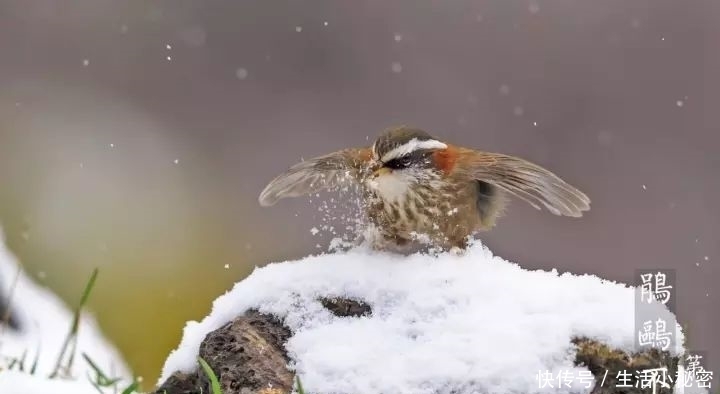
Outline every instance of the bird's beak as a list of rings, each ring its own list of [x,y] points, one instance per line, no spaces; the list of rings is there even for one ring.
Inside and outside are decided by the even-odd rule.
[[[381,167],[379,168],[373,172],[372,177],[372,178],[376,178],[380,176],[388,174],[392,172],[391,169],[390,169],[386,167]]]

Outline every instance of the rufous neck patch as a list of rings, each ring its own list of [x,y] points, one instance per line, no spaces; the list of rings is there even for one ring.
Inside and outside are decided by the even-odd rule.
[[[458,157],[458,152],[456,148],[452,146],[448,146],[446,149],[438,150],[433,153],[433,159],[435,162],[436,166],[440,169],[446,174],[452,171],[457,161]]]

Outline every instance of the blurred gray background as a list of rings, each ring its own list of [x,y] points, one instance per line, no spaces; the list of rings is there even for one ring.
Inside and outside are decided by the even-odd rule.
[[[597,274],[607,279],[632,283],[636,268],[676,269],[678,315],[689,331],[690,345],[719,360],[720,245],[719,183],[720,103],[720,2],[661,0],[380,1],[170,0],[138,1],[86,0],[5,0],[0,2],[0,215],[10,245],[33,275],[74,303],[92,267],[100,266],[100,279],[91,303],[103,327],[124,352],[134,368],[152,383],[167,352],[177,344],[184,321],[204,317],[212,300],[257,265],[316,252],[327,240],[309,232],[321,220],[316,207],[305,200],[285,201],[271,209],[260,209],[255,200],[267,181],[300,159],[345,147],[367,144],[383,128],[401,123],[421,127],[450,142],[521,156],[552,169],[592,197],[592,210],[581,220],[555,217],[517,202],[484,241],[497,254],[531,268]]]

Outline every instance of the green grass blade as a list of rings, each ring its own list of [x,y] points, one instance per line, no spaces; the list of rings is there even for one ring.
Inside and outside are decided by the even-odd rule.
[[[107,377],[102,371],[99,367],[87,354],[83,352],[81,355],[86,362],[88,363],[92,370],[96,373],[97,379],[98,381],[103,380],[107,380]]]
[[[20,372],[24,372],[25,367],[25,363],[27,355],[27,349],[25,349],[22,354],[19,360],[19,370]]]
[[[84,351],[81,355],[95,373],[95,383],[101,387],[111,387],[123,379],[120,378],[111,378],[105,373],[102,370]]]
[[[198,361],[211,383],[212,394],[222,394],[222,390],[219,382],[217,377],[208,364],[205,360],[198,356]]]
[[[54,378],[58,376],[63,366],[62,364],[69,347],[72,346],[67,363],[64,367],[65,372],[69,372],[72,366],[74,359],[76,344],[76,339],[79,326],[81,312],[87,302],[87,301],[95,283],[99,271],[96,267],[92,273],[90,278],[87,283],[83,292],[79,303],[74,311],[73,319],[70,330],[64,341],[63,345],[56,361],[56,364],[50,378]]]
[[[296,390],[298,394],[305,394],[304,387],[303,389],[302,383],[300,377],[296,375]]]
[[[139,387],[139,383],[136,381],[134,381],[134,382],[122,391],[121,394],[131,394],[137,391]]]
[[[34,359],[30,371],[29,370],[30,375],[35,375],[39,361],[40,353],[40,346],[38,345]]]
[[[91,384],[96,390],[100,394],[104,394],[102,390],[98,384],[92,381],[89,375],[89,373],[87,377]]]

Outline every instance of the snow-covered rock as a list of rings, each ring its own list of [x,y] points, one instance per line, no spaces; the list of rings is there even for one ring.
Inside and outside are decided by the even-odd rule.
[[[549,372],[555,375],[565,371],[576,377],[589,375],[588,368],[574,364],[577,349],[572,339],[587,338],[615,350],[631,352],[635,351],[634,288],[588,275],[559,274],[555,271],[529,271],[492,254],[486,247],[476,243],[460,256],[452,254],[403,256],[370,251],[360,248],[341,253],[321,255],[257,268],[252,274],[214,302],[212,312],[200,322],[188,322],[180,346],[166,360],[160,384],[177,372],[190,373],[196,370],[199,346],[207,336],[250,310],[277,317],[292,333],[285,345],[291,367],[301,379],[307,393],[483,393],[590,392],[586,384],[575,378],[571,387],[540,387],[539,374]],[[329,311],[320,299],[338,297],[363,301],[373,310],[370,315],[359,317],[339,317]],[[677,355],[683,351],[680,327],[674,322],[678,341],[668,354]]]
[[[73,384],[55,379],[46,383],[40,378],[51,375],[65,339],[70,329],[73,314],[63,302],[48,289],[39,285],[26,275],[13,255],[4,245],[2,233],[0,233],[0,302],[4,309],[9,306],[12,324],[4,327],[0,315],[0,393],[21,393],[32,392],[30,386],[23,392],[24,387],[18,385],[26,381],[37,382],[27,384],[51,384],[58,382],[59,386]],[[120,354],[110,342],[105,339],[92,316],[82,312],[79,326],[72,375],[97,393],[87,380],[88,374],[94,376],[93,370],[80,354],[85,353],[110,377],[130,378],[129,370]],[[28,375],[24,377],[6,370],[13,359],[21,359],[24,353],[26,373],[37,356],[37,368],[34,376]],[[60,389],[46,392],[61,393]],[[77,292],[82,291],[83,283]]]

